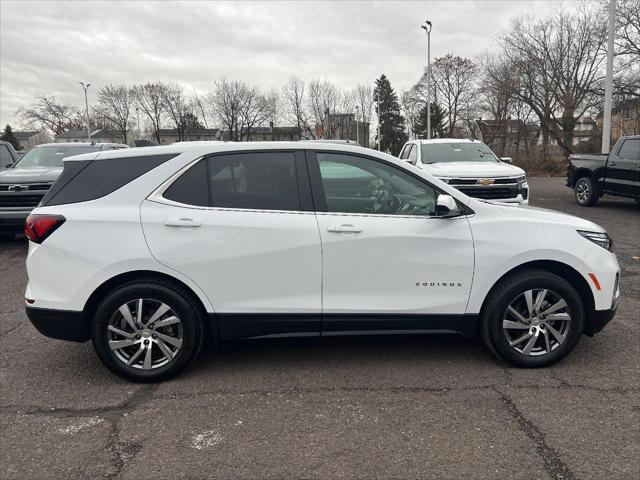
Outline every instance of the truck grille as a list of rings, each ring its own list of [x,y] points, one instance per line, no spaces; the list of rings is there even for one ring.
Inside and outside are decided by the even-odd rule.
[[[20,185],[20,191],[26,191],[24,190],[33,191],[47,191],[51,187],[52,183],[39,183],[35,184],[30,184]],[[15,185],[8,184],[0,185],[0,191],[9,191],[10,187],[15,187]]]
[[[30,195],[12,194],[8,195],[0,195],[0,208],[7,207],[20,207],[35,208],[41,200],[43,198],[43,194],[28,194]]]
[[[470,197],[485,199],[509,199],[516,198],[518,194],[518,186],[508,187],[489,187],[485,188],[479,187],[455,187]]]

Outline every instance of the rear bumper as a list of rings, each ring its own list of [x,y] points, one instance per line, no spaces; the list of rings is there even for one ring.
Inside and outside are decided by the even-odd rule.
[[[43,335],[52,338],[78,342],[83,342],[89,340],[91,336],[90,331],[90,323],[83,312],[35,308],[26,306],[26,313],[30,321],[39,332]]]
[[[616,305],[612,308],[607,310],[595,310],[587,317],[585,327],[584,333],[589,336],[593,336],[594,334],[600,332],[615,316],[617,309]]]

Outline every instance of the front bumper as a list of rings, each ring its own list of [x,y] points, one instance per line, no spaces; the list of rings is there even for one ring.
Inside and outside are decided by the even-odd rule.
[[[27,306],[26,313],[30,321],[41,334],[48,337],[58,339],[79,342],[84,342],[90,339],[91,335],[90,330],[90,323],[83,312],[35,308]]]
[[[617,310],[617,305],[612,308],[607,310],[596,310],[592,312],[587,317],[585,325],[584,333],[589,336],[593,336],[594,334],[599,332],[613,319],[615,315]]]
[[[28,209],[26,210],[0,210],[0,233],[23,233],[25,221],[32,209]]]

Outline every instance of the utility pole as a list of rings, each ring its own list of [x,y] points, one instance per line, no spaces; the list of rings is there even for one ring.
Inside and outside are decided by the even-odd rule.
[[[88,140],[91,141],[90,122],[89,116],[88,101],[87,91],[91,84],[89,83],[85,85],[83,82],[79,82],[81,85],[84,91],[85,100],[86,114],[87,132]]]
[[[427,72],[426,70],[427,78],[427,139],[431,139],[431,118],[430,114],[431,108],[431,75],[430,52],[430,35],[432,27],[432,21],[426,20],[424,25],[420,28],[424,29],[427,35]]]
[[[137,131],[138,139],[142,138],[141,137],[140,130],[140,126],[139,107],[136,107],[137,126]]]
[[[359,145],[359,133],[358,116],[359,108],[356,104],[355,109],[356,113],[355,117],[356,135],[356,141]]]
[[[605,87],[605,94],[603,118],[602,147],[601,152],[608,154],[610,149],[611,133],[611,120],[613,81],[613,66],[614,50],[615,28],[615,20],[616,0],[610,0],[609,5],[608,37],[607,56]]]
[[[377,104],[378,108],[378,126],[377,124],[378,132],[378,151],[381,151],[381,113],[380,92],[380,86],[378,86]]]

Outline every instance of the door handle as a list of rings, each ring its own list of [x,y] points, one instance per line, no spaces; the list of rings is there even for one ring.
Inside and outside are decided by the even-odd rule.
[[[614,166],[616,166],[616,162],[614,161],[609,161],[609,165]]]
[[[201,227],[201,222],[188,218],[180,218],[178,219],[166,219],[163,224],[168,227]]]
[[[344,224],[342,225],[336,225],[328,227],[328,231],[334,233],[360,233],[364,230],[360,227],[349,224]]]

